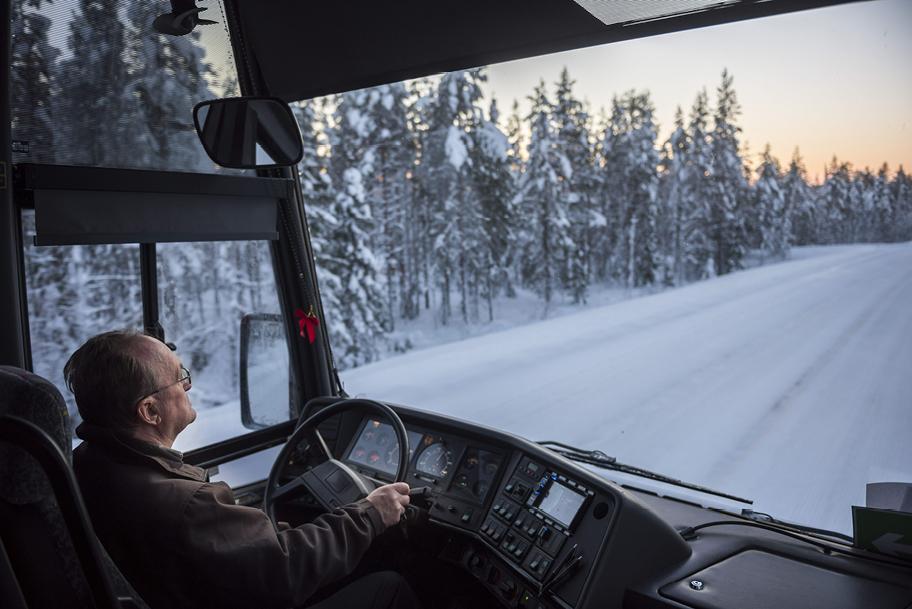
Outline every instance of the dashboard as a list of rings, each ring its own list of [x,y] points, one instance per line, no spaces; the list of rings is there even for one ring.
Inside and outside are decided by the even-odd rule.
[[[719,609],[724,607],[793,609],[816,606],[844,609],[867,607],[906,609],[912,605],[912,570],[833,553],[764,529],[732,526],[704,531],[694,540],[684,540],[678,529],[713,521],[739,518],[695,503],[616,483],[523,438],[455,419],[402,406],[393,406],[407,427],[409,447],[408,468],[404,480],[412,487],[429,487],[431,499],[427,508],[429,525],[451,532],[454,545],[446,553],[448,559],[487,588],[503,607],[537,609],[624,607]],[[335,455],[358,473],[382,483],[393,481],[400,451],[392,426],[372,415],[354,411],[343,414],[334,426],[320,427]]]

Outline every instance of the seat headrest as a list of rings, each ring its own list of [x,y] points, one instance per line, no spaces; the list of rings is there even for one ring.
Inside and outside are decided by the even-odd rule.
[[[44,378],[22,369],[10,366],[0,366],[0,416],[12,415],[33,423],[46,432],[61,449],[67,459],[71,460],[71,445],[68,415],[65,401],[56,387]],[[23,450],[0,442],[0,497],[15,504],[34,503],[51,492],[46,478],[37,462]]]

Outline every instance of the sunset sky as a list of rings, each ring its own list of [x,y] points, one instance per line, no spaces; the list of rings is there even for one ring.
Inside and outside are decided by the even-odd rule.
[[[517,98],[524,113],[528,107],[527,97],[541,77],[552,85],[565,65],[576,82],[576,94],[589,102],[593,112],[609,107],[612,95],[633,88],[651,91],[663,140],[667,136],[678,104],[688,111],[698,90],[706,86],[712,101],[724,67],[731,71],[743,111],[740,122],[754,162],[768,141],[775,156],[785,165],[798,145],[811,177],[822,177],[824,167],[834,155],[860,169],[888,162],[892,172],[902,163],[907,172],[912,168],[912,0],[875,0],[677,33],[490,66],[487,93],[495,93],[504,116]]]

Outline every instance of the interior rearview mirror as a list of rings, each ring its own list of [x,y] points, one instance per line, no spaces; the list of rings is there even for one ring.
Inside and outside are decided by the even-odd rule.
[[[289,362],[288,350],[283,322],[281,315],[255,313],[245,315],[241,321],[240,356],[240,395],[242,424],[249,429],[258,429],[284,422],[295,416]]]
[[[200,102],[194,108],[194,124],[204,148],[210,158],[218,165],[229,168],[249,169],[291,166],[299,162],[304,154],[299,128],[290,107],[278,98],[258,97],[239,97]]]

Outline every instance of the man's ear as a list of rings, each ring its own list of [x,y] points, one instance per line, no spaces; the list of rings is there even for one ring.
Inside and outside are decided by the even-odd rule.
[[[157,406],[157,401],[151,396],[141,401],[137,407],[136,413],[139,420],[144,424],[156,426],[161,423],[161,415]]]

